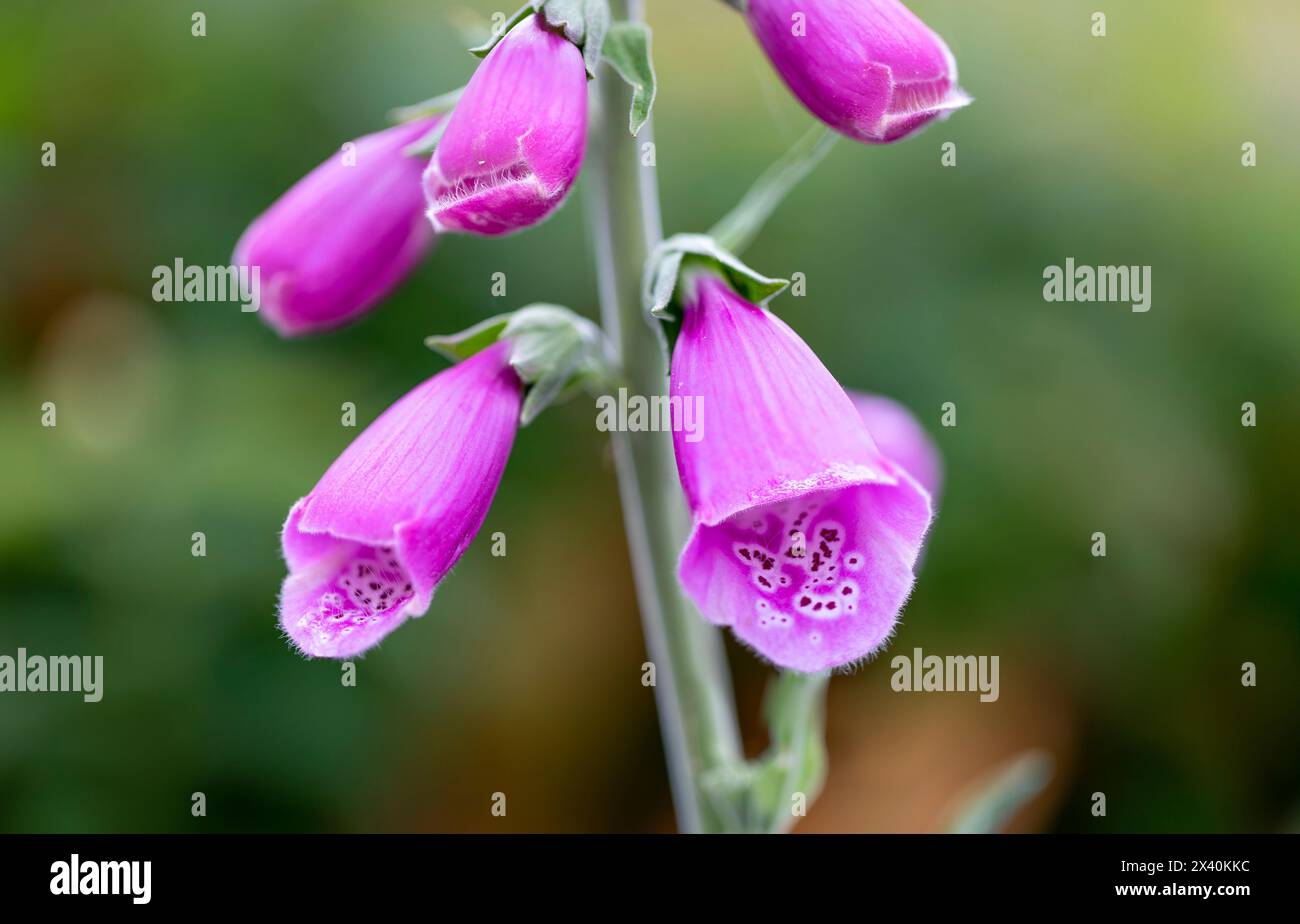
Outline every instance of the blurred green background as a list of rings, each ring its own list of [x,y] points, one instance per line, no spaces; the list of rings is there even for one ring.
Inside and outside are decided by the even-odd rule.
[[[422,618],[360,662],[356,688],[342,687],[337,664],[297,658],[275,628],[282,517],[357,432],[340,427],[340,404],[355,401],[361,425],[442,365],[421,340],[538,299],[596,313],[581,188],[552,222],[505,241],[449,238],[379,311],[337,334],[286,343],[234,305],[154,304],[151,268],[169,263],[224,264],[246,223],[343,141],[383,126],[386,110],[465,83],[476,61],[463,50],[501,4],[415,1],[4,2],[0,20],[0,654],[103,654],[106,695],[94,706],[73,695],[0,695],[0,831],[670,831],[673,826],[652,693],[640,684],[643,651],[608,448],[589,398],[558,408],[522,434],[482,534]],[[934,831],[978,778],[1029,746],[1046,747],[1058,764],[1051,787],[1015,818],[1015,831],[1280,831],[1300,824],[1300,488],[1300,338],[1299,8],[1286,0],[1089,2],[914,0],[911,7],[950,42],[975,105],[913,139],[884,149],[843,143],[782,208],[747,258],[768,274],[806,273],[809,294],[773,303],[848,386],[890,394],[915,409],[944,452],[948,480],[916,592],[887,655],[831,682],[829,784],[800,831]],[[736,14],[705,0],[649,0],[661,89],[654,115],[667,230],[704,230],[811,122],[771,72]],[[929,653],[1000,655],[1001,699],[891,693],[888,656],[918,647]],[[1042,268],[1065,262],[1153,266],[1153,308],[1043,302]],[[759,704],[768,669],[735,647],[730,651],[749,747],[763,747]],[[1108,6],[1108,36],[1089,34],[1096,7]],[[58,428],[40,427],[42,402],[57,402]],[[508,298],[489,297],[495,271],[508,272]],[[492,558],[488,535],[507,533],[508,557]],[[940,167],[942,142],[957,142],[958,167]],[[207,37],[190,35],[194,8],[207,13]],[[1095,530],[1107,532],[1108,557],[1089,554]],[[57,143],[57,167],[40,166],[42,142]],[[945,401],[959,408],[956,428],[938,426]],[[207,533],[207,557],[190,556],[193,531]],[[509,796],[505,819],[488,812],[494,791]],[[1107,793],[1107,817],[1090,815],[1092,792]],[[1258,687],[1242,687],[1242,662],[1258,665]],[[190,816],[194,791],[207,794],[208,817]],[[1240,425],[1244,401],[1258,405],[1258,427]],[[1240,165],[1245,141],[1258,145],[1258,167]]]

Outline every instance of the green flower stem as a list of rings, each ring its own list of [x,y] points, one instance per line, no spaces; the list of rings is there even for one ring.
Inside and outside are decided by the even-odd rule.
[[[734,830],[729,811],[711,794],[708,779],[731,775],[744,765],[729,676],[719,631],[700,617],[683,597],[675,576],[676,562],[690,526],[677,476],[670,432],[616,432],[611,434],[629,548],[647,647],[655,669],[655,691],[679,830],[689,833]],[[604,67],[596,82],[586,195],[589,206],[602,319],[629,391],[648,396],[667,394],[667,372],[659,344],[643,312],[640,299],[641,276],[648,253],[663,237],[654,167],[642,165],[642,146],[653,141],[649,121],[635,139],[627,132],[631,90],[610,67]],[[641,20],[643,13],[641,0],[616,0],[612,4],[615,19]]]

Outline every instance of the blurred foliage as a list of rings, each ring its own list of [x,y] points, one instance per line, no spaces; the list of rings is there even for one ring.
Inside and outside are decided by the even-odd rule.
[[[666,783],[606,441],[586,400],[555,409],[522,434],[482,536],[435,598],[433,609],[360,663],[356,689],[341,687],[337,664],[299,660],[274,626],[281,518],[355,433],[340,426],[340,404],[354,400],[362,424],[443,364],[421,341],[536,300],[595,314],[581,191],[548,225],[504,241],[448,239],[383,308],[347,331],[286,343],[234,306],[152,303],[151,268],[173,262],[224,264],[243,226],[299,176],[348,139],[381,126],[386,110],[462,84],[473,70],[466,33],[486,33],[491,3],[213,0],[205,38],[190,36],[190,7],[139,0],[106,3],[6,0],[0,17],[0,652],[103,654],[106,696],[93,706],[74,696],[0,696],[0,830],[660,830],[672,827]],[[893,395],[916,410],[944,452],[948,480],[916,592],[887,655],[830,684],[828,787],[801,830],[939,830],[962,791],[1030,746],[1053,755],[1054,781],[1013,830],[1273,830],[1293,823],[1300,806],[1300,495],[1295,476],[1300,428],[1300,310],[1298,7],[1284,0],[1114,4],[1104,40],[1089,35],[1090,6],[1078,0],[915,0],[912,7],[950,41],[976,105],[914,139],[885,149],[842,143],[778,213],[746,258],[769,275],[807,274],[808,296],[773,302],[846,385]],[[728,8],[699,0],[650,0],[660,90],[654,116],[668,231],[707,229],[809,124]],[[913,650],[1001,656],[1001,700],[890,693],[888,655]],[[1154,308],[1043,303],[1042,268],[1064,262],[1153,265]],[[739,701],[754,754],[763,748],[759,701],[768,669],[734,649]],[[495,271],[509,272],[508,298],[488,296]],[[940,167],[939,144],[957,143],[958,167]],[[1088,554],[1093,530],[1108,534],[1107,558]],[[58,402],[59,427],[38,425],[46,400]],[[508,533],[507,558],[489,556],[494,530]],[[1092,792],[1108,793],[1108,817],[1089,815]],[[1259,167],[1240,166],[1242,142],[1258,144]],[[1258,428],[1239,425],[1243,401],[1258,405]],[[194,791],[208,794],[208,818],[190,817]],[[507,818],[488,813],[494,791],[509,795]],[[957,404],[957,427],[938,427],[944,401]],[[190,556],[193,531],[207,533],[207,558]],[[39,166],[45,140],[57,142],[57,167]],[[1258,664],[1258,687],[1240,685],[1245,660]]]

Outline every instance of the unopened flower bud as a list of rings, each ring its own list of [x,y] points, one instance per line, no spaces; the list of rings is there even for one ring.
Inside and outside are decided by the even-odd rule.
[[[547,28],[540,14],[527,16],[499,41],[473,75],[454,111],[423,177],[428,217],[435,230],[499,236],[521,230],[544,220],[560,205],[580,172],[585,150],[587,123],[587,76],[581,50],[561,35]]]
[[[898,0],[748,0],[746,14],[751,28],[777,72],[804,106],[833,129],[863,142],[886,143],[908,137],[932,121],[968,104],[972,100],[957,84],[957,62],[943,40]]]

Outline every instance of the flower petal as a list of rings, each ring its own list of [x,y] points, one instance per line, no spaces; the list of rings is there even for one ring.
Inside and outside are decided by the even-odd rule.
[[[282,592],[281,625],[298,647],[311,656],[346,657],[370,646],[410,617],[425,613],[437,585],[464,552],[482,524],[505,467],[517,427],[522,398],[522,384],[506,361],[509,345],[503,341],[424,382],[392,406],[348,447],[309,495],[295,505],[286,523],[282,543],[291,572]]]
[[[512,233],[542,221],[561,204],[579,173],[585,152],[587,117],[587,78],[581,51],[565,38],[543,27],[540,14],[526,17],[495,46],[476,71],[454,111],[423,177],[429,221],[436,230],[492,235]]]
[[[871,482],[894,484],[896,479],[889,473],[865,427],[852,425],[858,416],[850,399],[812,351],[783,321],[764,309],[746,302],[716,276],[698,276],[692,281],[682,328],[673,351],[670,385],[672,395],[700,408],[702,438],[690,440],[682,427],[674,427],[674,446],[683,487],[696,518],[713,525],[748,507],[789,498],[797,494]]]
[[[264,320],[283,336],[295,336],[341,326],[366,312],[398,284],[424,256],[435,238],[423,215],[424,202],[420,186],[421,162],[402,153],[404,148],[429,132],[442,116],[407,123],[356,140],[346,163],[340,153],[332,156],[296,184],[251,224],[236,246],[233,265],[257,267],[261,285],[260,312]]]
[[[698,437],[674,426],[674,444],[679,470],[695,522],[678,567],[683,589],[711,622],[731,626],[739,638],[783,668],[812,672],[846,664],[872,654],[888,637],[914,582],[913,570],[931,517],[930,496],[909,474],[880,454],[851,400],[803,341],[771,312],[745,301],[715,275],[695,274],[686,278],[682,326],[673,351],[671,389],[681,407],[693,399],[704,424]]]
[[[887,640],[914,582],[913,567],[931,516],[928,496],[905,475],[894,485],[870,484],[799,495],[785,501],[750,508],[717,525],[696,524],[680,561],[679,573],[685,590],[711,622],[732,627],[737,637],[780,666],[809,673],[839,666],[867,657]]]
[[[746,13],[752,30],[773,65],[795,96],[817,117],[836,130],[863,142],[886,143],[898,140],[971,101],[957,85],[957,63],[944,41],[898,0],[822,0],[814,5],[801,0],[749,0]]]

